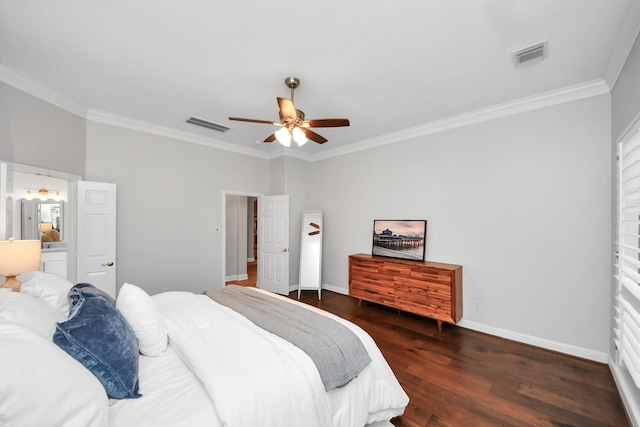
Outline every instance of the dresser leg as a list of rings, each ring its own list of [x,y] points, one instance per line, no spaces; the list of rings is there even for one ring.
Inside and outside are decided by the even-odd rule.
[[[439,331],[442,331],[443,323],[443,321],[441,320],[437,320],[437,323]]]

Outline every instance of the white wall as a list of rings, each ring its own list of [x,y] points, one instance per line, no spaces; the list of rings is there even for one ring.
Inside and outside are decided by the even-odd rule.
[[[12,87],[0,81],[0,159],[17,163],[56,170],[84,176],[86,120],[78,116]]]
[[[372,219],[427,219],[426,259],[463,265],[464,325],[474,328],[602,361],[606,360],[609,346],[610,210],[610,100],[608,94],[547,108],[523,113],[318,162],[308,179],[314,183],[306,208],[321,208],[325,214],[323,283],[337,290],[348,291],[347,256],[357,252],[371,253]],[[481,302],[481,311],[474,310],[475,301]]]
[[[289,205],[290,219],[289,240],[290,266],[289,270],[290,286],[291,290],[297,289],[299,273],[301,234],[301,227],[302,213],[306,210],[322,210],[316,204],[318,199],[311,189],[312,183],[309,177],[310,170],[315,167],[315,163],[310,163],[306,161],[290,157],[285,158],[285,181],[286,183],[285,194],[289,195]]]
[[[268,194],[269,182],[269,161],[154,135],[97,123],[89,122],[87,128],[87,180],[117,183],[117,286],[125,282],[137,284],[151,294],[168,290],[184,290],[200,292],[205,288],[223,286],[222,240],[224,233],[215,231],[215,226],[223,224],[222,197],[223,191],[251,192]]]

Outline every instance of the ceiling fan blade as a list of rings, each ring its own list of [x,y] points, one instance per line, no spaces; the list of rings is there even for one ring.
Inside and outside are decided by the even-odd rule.
[[[268,143],[272,142],[276,140],[276,136],[275,133],[267,137],[263,142]]]
[[[296,110],[293,103],[290,99],[282,98],[277,97],[277,101],[279,106],[281,116],[283,120],[290,118],[296,121],[297,115]]]
[[[242,118],[236,117],[229,117],[229,120],[240,121],[245,122],[258,123],[265,124],[280,125],[280,123],[271,121]]]
[[[322,144],[328,141],[327,139],[320,135],[306,128],[301,128],[301,129],[306,136],[307,138],[320,144]]]
[[[308,120],[304,122],[309,124],[307,125],[312,128],[323,127],[337,127],[350,126],[349,120],[345,118],[332,118],[328,119],[322,119]]]

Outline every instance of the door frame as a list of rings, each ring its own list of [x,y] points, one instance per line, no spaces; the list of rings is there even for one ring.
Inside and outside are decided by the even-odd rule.
[[[67,279],[76,284],[76,215],[75,211],[76,199],[75,189],[77,182],[82,180],[82,176],[74,174],[41,167],[28,165],[0,159],[0,164],[4,165],[0,169],[2,183],[0,187],[0,221],[2,224],[0,227],[0,240],[5,240],[9,238],[9,230],[13,235],[14,231],[8,224],[8,221],[12,221],[12,217],[17,214],[11,209],[10,213],[7,201],[7,193],[13,193],[12,183],[8,185],[9,174],[16,172],[34,175],[41,175],[63,180],[67,180],[67,207],[65,210],[65,218],[66,237],[63,239],[67,241],[66,252],[67,250]]]
[[[225,285],[226,281],[226,240],[227,236],[226,219],[226,196],[233,196],[256,197],[259,205],[259,199],[264,196],[264,193],[250,192],[231,190],[222,190],[222,202],[221,229],[222,233],[221,240],[222,249],[221,254],[221,279],[222,289]],[[257,263],[259,264],[261,260],[257,259]]]

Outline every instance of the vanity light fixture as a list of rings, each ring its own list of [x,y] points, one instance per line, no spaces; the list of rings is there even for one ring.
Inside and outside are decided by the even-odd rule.
[[[54,201],[61,201],[61,196],[59,191],[56,191],[54,198],[53,196]]]
[[[38,192],[40,200],[44,201],[48,199],[48,194],[49,194],[48,190],[44,189],[40,189]]]
[[[26,200],[33,200],[33,195],[30,190],[27,190],[25,197]]]

